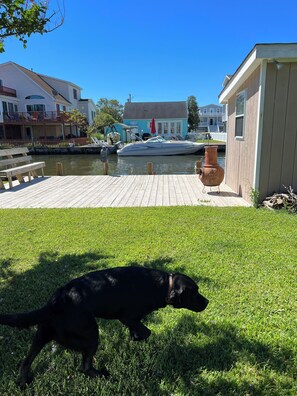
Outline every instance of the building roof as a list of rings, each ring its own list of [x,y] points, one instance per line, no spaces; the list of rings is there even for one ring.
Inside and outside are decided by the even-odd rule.
[[[220,103],[227,103],[228,99],[233,95],[244,81],[261,65],[264,60],[268,62],[273,62],[276,60],[280,62],[288,62],[297,61],[297,43],[274,43],[269,44],[256,44],[237,69],[228,81],[223,80],[227,83],[219,95],[219,99]]]
[[[82,90],[82,88],[76,84],[73,83],[69,81],[65,80],[59,78],[46,75],[38,73],[38,75],[42,78],[46,78],[67,84],[68,85],[70,85],[80,90]]]
[[[222,108],[222,106],[221,105],[213,104],[207,104],[209,105],[199,106],[200,109],[205,108],[213,107],[218,108]]]
[[[56,101],[63,104],[68,105],[70,104],[70,102],[60,94],[56,92],[56,90],[49,84],[38,74],[24,67],[13,62],[11,62],[12,64],[24,73],[32,80],[37,84],[46,92],[50,95],[50,96],[55,97]]]
[[[178,101],[176,102],[127,102],[125,105],[123,118],[126,119],[148,119],[148,120],[153,118],[157,119],[188,118],[187,101]]]
[[[18,69],[23,73],[35,83],[49,95],[56,98],[54,99],[61,104],[67,105],[71,104],[66,98],[57,92],[56,91],[52,86],[43,79],[41,75],[30,70],[20,65],[10,61],[0,65],[0,66],[7,65],[11,65]]]
[[[24,73],[32,80],[37,84],[46,92],[51,96],[54,96],[56,100],[60,103],[67,105],[71,104],[65,97],[60,94],[49,84],[41,77],[41,75],[36,73],[31,70],[27,69],[26,68],[22,66],[12,62],[14,65]]]

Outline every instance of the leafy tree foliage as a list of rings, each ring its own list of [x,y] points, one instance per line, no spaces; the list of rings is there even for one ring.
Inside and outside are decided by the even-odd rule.
[[[74,125],[78,128],[79,128],[81,132],[86,132],[88,127],[88,123],[86,117],[76,109],[74,109],[69,112],[64,112],[66,111],[61,112],[61,116],[62,116],[64,122],[70,123]]]
[[[189,131],[193,131],[197,129],[199,125],[200,120],[199,115],[199,109],[197,101],[195,96],[189,96],[187,101],[188,109],[188,125]]]
[[[64,13],[58,1],[55,10],[50,10],[50,0],[7,0],[3,1],[0,1],[0,52],[5,52],[4,41],[7,37],[14,36],[23,43],[24,49],[27,44],[27,37],[34,33],[38,33],[42,34],[50,32],[62,25],[64,21]],[[64,4],[62,0],[62,5]]]
[[[101,98],[96,105],[100,114],[104,113],[110,115],[115,121],[113,122],[122,122],[123,120],[123,111],[124,107],[118,101],[118,100],[113,99],[109,100],[106,98]]]
[[[95,116],[93,124],[89,127],[87,132],[89,135],[93,135],[99,132],[104,135],[104,131],[105,127],[112,127],[115,122],[116,124],[117,120],[115,119],[110,115],[102,111],[101,112],[99,111]]]

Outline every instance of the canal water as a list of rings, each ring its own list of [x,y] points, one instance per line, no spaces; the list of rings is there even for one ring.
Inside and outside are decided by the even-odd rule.
[[[203,154],[172,156],[132,157],[119,157],[115,154],[109,155],[108,160],[109,175],[115,176],[126,175],[136,175],[147,174],[147,163],[152,161],[154,172],[159,175],[162,174],[195,174],[195,165],[197,160],[204,161],[204,152]],[[45,171],[45,175],[49,176],[56,175],[56,162],[62,162],[64,175],[103,175],[103,165],[99,154],[66,154],[64,155],[32,155],[34,161],[45,161],[46,165]],[[225,164],[225,153],[218,152],[218,164],[224,168]]]

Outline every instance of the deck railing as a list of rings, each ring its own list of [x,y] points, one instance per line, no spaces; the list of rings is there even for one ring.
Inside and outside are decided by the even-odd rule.
[[[0,85],[0,95],[15,97],[17,97],[16,92],[16,90],[5,86]]]
[[[24,123],[28,124],[32,123],[55,122],[63,122],[63,117],[59,112],[53,111],[30,111],[26,112],[3,112],[3,117],[4,123],[8,124],[9,123],[17,123],[19,124]]]

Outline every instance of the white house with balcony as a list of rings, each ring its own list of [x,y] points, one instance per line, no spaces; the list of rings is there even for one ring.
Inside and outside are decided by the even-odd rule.
[[[75,84],[67,81],[37,73],[13,62],[0,64],[0,140],[32,140],[65,138],[74,134],[81,135],[77,128],[72,129],[72,125],[64,121],[62,111],[68,112],[75,108],[85,115],[89,124],[93,122],[96,109],[94,102],[90,99],[81,99],[81,88]]]
[[[209,104],[209,105],[199,107],[199,114],[200,120],[199,127],[199,131],[210,132],[220,132],[224,131],[224,125],[223,120],[225,116],[223,106],[213,104]]]

